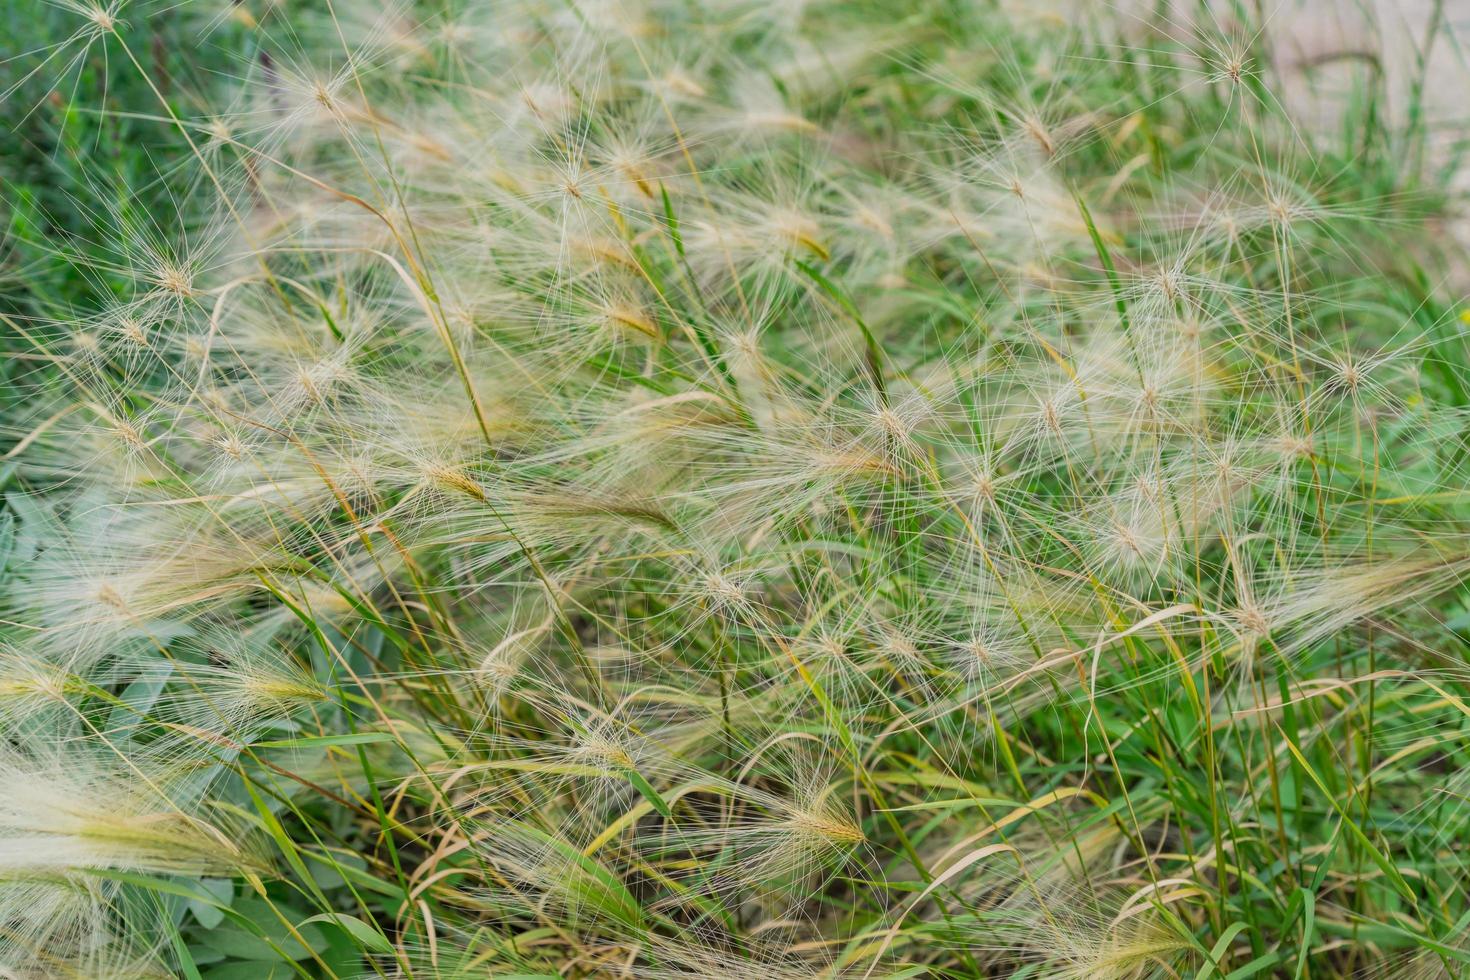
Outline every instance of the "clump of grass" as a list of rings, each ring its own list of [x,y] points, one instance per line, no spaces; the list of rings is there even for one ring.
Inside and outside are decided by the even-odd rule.
[[[98,4],[55,3],[6,109],[150,126],[176,161],[156,180],[104,194],[110,174],[59,139],[86,222],[45,227],[31,194],[7,199],[15,264],[5,369],[28,394],[5,402],[0,533],[0,972],[19,977],[1045,977],[1049,978],[1459,976],[1468,960],[1463,756],[1470,731],[1465,320],[1450,290],[1465,268],[1436,238],[1455,215],[1455,161],[1426,120],[1423,81],[1402,102],[1367,68],[1329,130],[1295,118],[1295,85],[1269,15],[1132,17],[1099,8],[1071,21],[1011,5],[721,2],[272,3]],[[164,20],[196,40],[215,80],[184,97],[149,36]],[[102,71],[127,93],[98,100],[60,83]],[[168,211],[137,206],[183,182]]]

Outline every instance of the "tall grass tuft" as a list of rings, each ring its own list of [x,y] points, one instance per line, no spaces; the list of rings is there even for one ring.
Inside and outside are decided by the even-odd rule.
[[[1462,977],[1470,960],[1470,458],[1461,148],[1468,131],[1440,114],[1454,6],[1432,3],[1413,42],[1305,54],[1297,15],[1250,5],[724,0],[320,0],[15,0],[2,110],[18,147],[5,172],[0,491],[0,976],[28,978],[1039,978]]]

